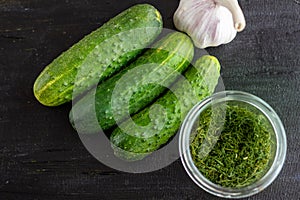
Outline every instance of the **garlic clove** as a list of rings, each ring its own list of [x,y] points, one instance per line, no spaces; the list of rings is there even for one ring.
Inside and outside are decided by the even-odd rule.
[[[239,32],[243,31],[246,25],[246,23],[243,12],[239,5],[237,0],[215,0],[216,4],[220,5],[229,9],[231,13],[233,18],[234,24],[235,29]]]
[[[217,46],[231,42],[236,36],[237,32],[243,30],[245,27],[245,20],[242,11],[238,5],[237,0],[181,0],[179,6],[174,15],[174,21],[175,27],[179,30],[187,33],[191,37],[194,42],[195,46],[199,48],[205,48],[211,46]]]

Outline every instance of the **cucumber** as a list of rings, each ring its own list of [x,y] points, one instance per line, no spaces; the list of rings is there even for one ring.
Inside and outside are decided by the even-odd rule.
[[[193,44],[190,38],[185,34],[178,32],[174,32],[167,35],[157,42],[149,49],[126,68],[109,79],[100,84],[96,89],[96,93],[92,90],[75,104],[70,112],[70,121],[77,132],[86,134],[99,132],[101,129],[106,130],[111,128],[119,122],[130,116],[129,115],[137,112],[149,104],[169,87],[182,72],[186,70],[193,58],[194,52]]]
[[[132,117],[132,119],[124,121],[120,126],[113,131],[110,139],[112,147],[116,156],[128,161],[133,161],[143,159],[144,157],[158,149],[162,145],[168,142],[168,141],[178,130],[185,116],[194,105],[206,97],[212,94],[218,82],[218,79],[220,75],[220,65],[218,61],[215,57],[206,55],[197,60],[194,66],[188,69],[185,74],[185,79],[183,78],[177,81],[165,95],[160,98],[154,103],[151,111],[151,106],[147,107]],[[160,112],[162,108],[164,108],[164,112]]]
[[[85,37],[50,63],[41,73],[36,80],[33,88],[34,94],[37,100],[44,105],[49,106],[57,106],[70,101],[75,97],[93,86],[109,77],[127,63],[134,58],[158,36],[162,29],[162,19],[159,11],[149,4],[139,4],[124,11],[107,22],[102,26]]]

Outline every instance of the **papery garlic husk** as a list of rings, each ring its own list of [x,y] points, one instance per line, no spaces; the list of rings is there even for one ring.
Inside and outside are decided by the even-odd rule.
[[[212,47],[217,46],[231,42],[235,38],[238,31],[242,31],[245,27],[245,19],[241,9],[238,4],[237,0],[181,0],[178,8],[174,15],[174,21],[175,27],[179,30],[187,33],[192,39],[196,47],[201,48]]]

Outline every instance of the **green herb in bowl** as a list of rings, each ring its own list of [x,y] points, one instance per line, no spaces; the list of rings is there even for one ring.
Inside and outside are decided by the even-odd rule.
[[[225,198],[242,198],[251,196],[258,193],[268,187],[276,178],[282,169],[286,156],[287,144],[285,130],[283,125],[279,117],[270,105],[258,97],[251,94],[239,91],[222,91],[214,94],[195,105],[190,111],[183,122],[180,132],[179,139],[179,149],[183,165],[187,173],[194,182],[200,187],[206,191],[214,195]]]
[[[274,135],[274,131],[268,119],[256,109],[240,102],[233,101],[226,104],[214,105],[214,107],[209,107],[202,112],[199,117],[199,126],[190,145],[190,149],[193,161],[201,173],[208,179],[214,183],[225,187],[236,188],[248,186],[262,177],[270,167],[270,163],[273,159],[274,155],[271,150],[272,144],[271,135]],[[223,123],[215,123],[211,120],[224,118]],[[202,151],[205,145],[205,152]]]

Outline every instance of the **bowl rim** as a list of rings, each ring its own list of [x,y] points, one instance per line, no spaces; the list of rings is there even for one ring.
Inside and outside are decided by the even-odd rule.
[[[232,90],[227,90],[216,93],[204,99],[194,106],[189,112],[183,122],[179,134],[179,150],[182,164],[191,179],[200,187],[213,195],[225,198],[242,198],[251,196],[258,193],[266,188],[274,181],[281,171],[286,158],[287,144],[286,133],[282,122],[277,114],[270,105],[260,98],[247,92]],[[273,162],[270,168],[262,178],[254,183],[248,186],[240,188],[226,188],[213,183],[202,175],[193,162],[189,149],[189,140],[192,127],[200,113],[208,106],[212,103],[223,102],[232,100],[244,102],[256,107],[258,109],[267,117],[273,127],[276,138],[276,150]]]

